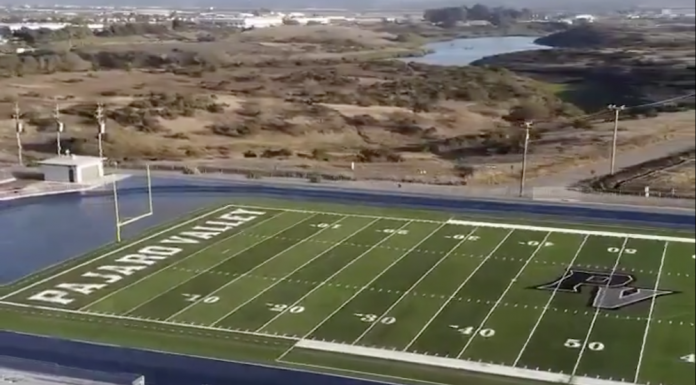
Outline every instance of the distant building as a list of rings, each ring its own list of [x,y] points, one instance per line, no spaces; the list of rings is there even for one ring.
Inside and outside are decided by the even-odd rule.
[[[596,17],[590,14],[580,14],[582,15],[577,15],[572,19],[576,22],[587,22],[591,23],[596,21]]]
[[[77,25],[69,23],[0,23],[0,28],[8,28],[12,31],[20,30],[25,28],[34,30],[39,29],[44,29],[57,30],[72,26],[77,27],[83,26],[89,28],[93,30],[99,30],[104,29],[104,24],[97,24]]]

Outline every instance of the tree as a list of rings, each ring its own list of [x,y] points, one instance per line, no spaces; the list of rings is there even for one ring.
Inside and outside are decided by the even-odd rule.
[[[503,118],[509,122],[518,123],[529,121],[535,121],[549,118],[549,109],[544,105],[538,102],[526,101],[518,105],[511,108],[508,114]]]

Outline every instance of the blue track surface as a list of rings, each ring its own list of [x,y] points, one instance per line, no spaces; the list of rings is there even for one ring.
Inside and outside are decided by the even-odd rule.
[[[289,370],[177,355],[69,341],[0,331],[0,350],[3,354],[22,358],[45,361],[60,365],[118,373],[135,373],[145,376],[146,385],[331,385],[376,385],[381,383],[357,380],[343,377],[321,375],[309,372]]]

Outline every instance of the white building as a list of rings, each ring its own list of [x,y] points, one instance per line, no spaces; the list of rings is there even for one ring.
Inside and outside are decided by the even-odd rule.
[[[8,28],[12,31],[16,31],[25,28],[34,30],[39,29],[44,29],[57,30],[72,26],[73,27],[80,27],[80,25],[76,25],[68,23],[0,23],[0,28],[4,27]],[[104,29],[104,24],[88,24],[83,26],[93,30],[100,30]]]
[[[278,26],[284,25],[282,17],[251,17],[247,18],[243,18],[241,21],[241,27],[246,28],[262,28]]]
[[[595,16],[594,16],[590,14],[580,14],[582,15],[577,15],[572,19],[576,22],[586,22],[591,23],[595,21],[596,20]]]
[[[104,177],[103,159],[98,157],[70,155],[64,155],[48,159],[40,162],[45,181],[55,182],[78,183],[88,183],[100,180]]]

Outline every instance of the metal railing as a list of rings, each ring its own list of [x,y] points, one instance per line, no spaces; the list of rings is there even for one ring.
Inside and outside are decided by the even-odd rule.
[[[55,364],[48,362],[5,356],[0,356],[0,384],[27,385],[48,385],[52,384],[69,385],[145,385],[145,377],[135,374],[89,370]]]
[[[332,172],[326,169],[302,169],[282,167],[265,168],[226,167],[207,165],[183,165],[154,163],[149,165],[152,170],[173,172],[191,175],[201,175],[209,177],[259,179],[268,178],[291,178],[309,180],[317,182],[326,181],[351,181],[407,183],[421,183],[427,185],[457,188],[458,192],[464,195],[471,193],[492,194],[499,196],[515,197],[520,195],[519,187],[514,186],[515,182],[508,183],[509,187],[498,187],[494,185],[482,186],[467,186],[464,178],[455,177],[450,174],[429,170],[413,171],[412,167],[400,166],[396,164],[378,164],[371,170],[371,164],[361,164],[354,170]],[[665,189],[658,186],[647,186],[599,190],[582,187],[574,187],[566,190],[584,193],[590,193],[595,195],[628,196],[647,198],[695,199],[696,195],[696,189],[691,191],[674,189]],[[132,163],[123,166],[134,169],[145,169],[145,164]],[[532,191],[541,189],[530,187],[525,189],[523,196],[533,198]],[[560,193],[562,189],[551,188]]]

